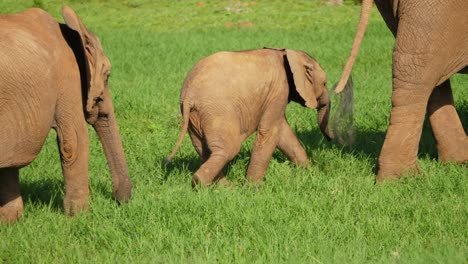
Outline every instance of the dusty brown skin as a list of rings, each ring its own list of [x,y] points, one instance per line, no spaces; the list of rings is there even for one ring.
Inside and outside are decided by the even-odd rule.
[[[379,169],[376,181],[397,177],[409,170],[419,171],[417,160],[418,145],[421,135],[424,118],[427,111],[436,142],[439,158],[443,162],[453,162],[466,163],[468,159],[468,140],[459,117],[455,109],[449,78],[457,72],[468,73],[468,1],[464,0],[439,1],[431,0],[425,1],[409,0],[374,0],[388,27],[396,38],[393,54],[393,84],[392,107],[390,121],[385,140],[379,159]],[[335,91],[340,93],[349,76],[365,31],[373,0],[364,0],[362,6],[361,17],[352,50],[340,81]]]
[[[92,124],[103,145],[112,176],[114,196],[121,202],[130,199],[132,186],[130,180],[107,83],[111,68],[110,62],[105,55],[97,37],[88,31],[74,11],[68,7],[63,7],[62,12],[66,24],[60,24],[42,9],[30,9],[18,14],[0,15],[0,210],[0,221],[13,222],[22,215],[23,205],[19,185],[19,169],[31,163],[38,154],[51,128],[56,129],[65,185],[64,209],[67,214],[72,215],[88,208],[88,136],[86,123]]]
[[[223,167],[237,155],[244,140],[253,133],[257,132],[249,166],[247,172],[247,180],[255,182],[262,180],[273,152],[277,146],[291,161],[301,166],[307,166],[309,161],[305,151],[287,122],[285,112],[288,102],[292,100],[312,109],[319,109],[318,120],[321,130],[329,140],[334,136],[328,129],[329,101],[325,73],[317,62],[304,52],[280,49],[262,49],[237,52],[220,52],[207,57],[198,62],[185,79],[181,93],[181,109],[184,121],[181,135],[173,151],[167,159],[169,162],[173,158],[188,129],[193,144],[203,163],[193,176],[192,184],[210,185],[215,179],[229,185],[222,171]]]

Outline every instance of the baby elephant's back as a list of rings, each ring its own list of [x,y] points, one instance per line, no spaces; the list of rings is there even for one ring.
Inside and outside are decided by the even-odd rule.
[[[208,98],[223,101],[224,103],[234,100],[238,100],[249,101],[252,97],[259,96],[263,97],[266,91],[265,87],[270,86],[274,76],[280,74],[278,70],[281,63],[281,56],[270,50],[251,50],[253,51],[229,52],[219,52],[204,58],[197,63],[186,77],[182,91],[182,98],[190,98],[194,101],[204,100]],[[274,66],[278,63],[278,67]]]

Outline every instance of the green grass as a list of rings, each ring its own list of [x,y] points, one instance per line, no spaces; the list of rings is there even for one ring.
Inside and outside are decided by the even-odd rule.
[[[320,1],[258,1],[256,5],[242,6],[239,13],[228,13],[226,7],[236,7],[235,1],[206,1],[204,7],[197,7],[196,1],[132,1],[34,1],[60,19],[60,6],[65,2],[74,8],[88,27],[98,35],[113,66],[110,84],[132,180],[135,186],[133,199],[120,207],[111,197],[111,182],[104,155],[94,132],[90,129],[90,169],[91,209],[89,213],[70,218],[62,215],[63,184],[58,153],[53,131],[36,160],[28,167],[21,170],[21,180],[25,209],[24,217],[14,225],[0,225],[0,263],[214,263],[223,262],[248,263],[468,263],[467,166],[439,164],[429,125],[425,126],[420,146],[419,163],[424,172],[418,177],[406,177],[400,182],[374,186],[374,169],[384,138],[390,110],[392,37],[375,9],[360,54],[354,68],[356,145],[347,149],[323,140],[316,123],[316,113],[294,104],[288,106],[287,113],[289,121],[304,145],[313,163],[309,169],[296,168],[278,151],[272,159],[263,185],[259,188],[244,186],[245,172],[249,159],[252,140],[246,142],[237,158],[227,168],[228,179],[236,186],[233,190],[211,188],[195,192],[190,187],[191,174],[201,165],[187,137],[173,162],[167,169],[161,165],[162,159],[169,154],[178,137],[181,121],[178,104],[180,87],[186,74],[197,60],[216,51],[249,49],[267,46],[304,50],[316,58],[327,72],[330,85],[338,79],[350,48],[359,14],[359,7],[351,4],[339,7],[323,5]],[[468,76],[456,75],[452,81],[457,108],[466,130],[468,124]],[[33,5],[33,1],[5,0],[0,3],[0,12],[16,12]],[[238,26],[239,21],[251,21],[254,26],[246,28]],[[225,27],[225,22],[233,22],[233,27]]]

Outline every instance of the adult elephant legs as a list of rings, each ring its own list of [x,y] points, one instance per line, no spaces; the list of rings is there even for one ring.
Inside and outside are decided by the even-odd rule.
[[[64,179],[65,192],[64,203],[64,212],[69,215],[74,215],[83,211],[87,211],[89,206],[88,203],[89,192],[88,173],[88,161],[89,163],[88,148],[89,144],[87,134],[87,128],[81,117],[71,122],[60,122],[64,119],[59,117],[58,126],[56,129],[59,148]]]
[[[379,169],[377,177],[377,181],[390,178],[395,178],[409,170],[418,169],[417,160],[417,153],[426,111],[431,115],[434,133],[437,140],[445,147],[449,140],[443,139],[442,135],[446,130],[440,120],[440,115],[451,118],[456,115],[453,105],[449,89],[441,89],[448,85],[447,78],[452,75],[454,70],[443,66],[455,65],[459,58],[458,42],[448,43],[434,40],[435,35],[428,38],[427,31],[423,30],[420,21],[426,21],[421,16],[424,12],[401,6],[402,10],[409,12],[406,16],[410,18],[406,20],[400,19],[393,54],[393,83],[392,106],[390,121],[385,140],[379,159]],[[434,32],[439,39],[454,39],[454,31],[444,30],[445,21],[443,17],[431,17]],[[452,133],[461,134],[461,124],[453,126],[460,127],[457,131]],[[452,106],[447,108],[439,106],[447,104]],[[459,119],[455,118],[445,122],[452,122]],[[437,98],[440,92],[444,99]],[[431,96],[431,104],[427,104]]]
[[[419,170],[417,162],[417,153],[428,100],[434,87],[436,80],[432,80],[431,76],[437,76],[437,73],[434,74],[434,67],[428,62],[432,61],[432,54],[428,52],[424,53],[408,50],[408,39],[402,39],[397,37],[395,47],[393,54],[393,83],[392,106],[389,125],[386,136],[379,159],[379,169],[377,177],[377,181],[381,181],[385,179],[395,178],[408,171],[415,170]],[[427,62],[424,66],[422,62]]]
[[[430,97],[427,109],[431,125],[436,142],[439,156],[439,159],[443,162],[464,162],[468,161],[468,138],[466,135],[459,117],[455,109],[450,82],[449,79],[434,89]]]
[[[23,202],[20,191],[19,182],[19,169],[15,168],[4,168],[0,170],[0,221],[8,223],[14,222],[16,220],[22,215],[23,209]]]
[[[408,170],[419,170],[417,163],[417,155],[427,103],[430,93],[430,89],[427,85],[419,84],[419,85],[407,83],[394,78],[393,84],[395,88],[392,97],[392,109],[390,118],[390,122],[379,159],[379,171],[377,177],[377,181],[381,181],[386,178],[395,178],[402,174]]]

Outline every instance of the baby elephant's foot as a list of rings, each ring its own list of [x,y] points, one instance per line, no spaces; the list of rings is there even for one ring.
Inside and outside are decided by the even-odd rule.
[[[232,183],[224,177],[220,178],[217,182],[217,185],[220,186],[227,188],[232,188],[234,187]]]
[[[303,160],[296,160],[294,163],[298,166],[304,168],[305,168],[309,167],[311,163],[309,163],[311,162],[307,159]]]
[[[192,188],[207,186],[211,185],[212,183],[213,182],[209,180],[202,176],[197,173],[195,173],[192,178]]]

